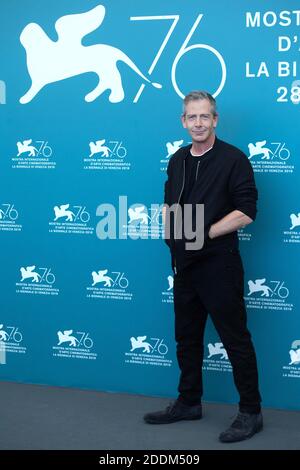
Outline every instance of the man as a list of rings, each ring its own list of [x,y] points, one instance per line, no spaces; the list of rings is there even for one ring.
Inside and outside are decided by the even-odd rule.
[[[262,429],[261,399],[258,387],[258,375],[255,353],[246,322],[246,312],[243,297],[244,292],[243,267],[239,252],[237,230],[251,223],[256,217],[257,190],[251,165],[247,157],[239,149],[218,139],[215,134],[218,118],[215,100],[208,92],[196,91],[185,96],[182,123],[192,137],[192,144],[177,151],[170,159],[167,172],[168,176],[165,186],[165,215],[167,243],[171,251],[174,283],[175,335],[177,346],[177,359],[181,373],[178,389],[179,395],[176,401],[165,410],[146,414],[143,419],[150,424],[161,424],[202,418],[201,398],[203,391],[202,385],[203,339],[206,321],[209,313],[231,362],[234,381],[240,396],[239,411],[236,418],[228,429],[219,436],[220,442],[235,442],[249,438]],[[203,244],[196,249],[191,242],[188,246],[184,230],[189,227],[189,234],[198,223],[196,207],[199,203],[204,205]],[[183,236],[179,236],[178,226],[184,227]],[[183,214],[183,224],[177,224],[182,210]],[[175,216],[171,220],[175,203]]]

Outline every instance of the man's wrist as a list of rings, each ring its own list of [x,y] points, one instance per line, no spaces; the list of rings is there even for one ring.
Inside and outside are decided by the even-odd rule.
[[[211,239],[215,238],[217,236],[215,232],[214,225],[213,223],[210,227],[208,234],[208,237]]]

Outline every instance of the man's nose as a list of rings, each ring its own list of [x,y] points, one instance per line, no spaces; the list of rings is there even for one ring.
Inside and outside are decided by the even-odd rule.
[[[197,126],[201,126],[202,125],[202,121],[201,116],[196,116],[196,120],[195,125]]]

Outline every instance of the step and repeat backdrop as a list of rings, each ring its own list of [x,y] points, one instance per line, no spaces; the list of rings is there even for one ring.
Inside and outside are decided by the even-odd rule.
[[[277,0],[242,2],[238,0],[221,1],[137,0],[58,0],[39,2],[35,0],[6,0],[1,2],[0,118],[1,122],[0,157],[0,241],[1,245],[0,380],[6,380],[159,396],[176,396],[178,377],[173,330],[173,277],[168,249],[162,238],[161,204],[168,160],[176,150],[190,142],[180,122],[183,96],[193,89],[207,90],[216,96],[220,118],[216,135],[244,150],[253,167],[259,192],[258,216],[255,222],[239,232],[240,246],[245,265],[245,294],[249,323],[258,357],[263,405],[272,407],[300,409],[300,300],[299,277],[300,219],[299,177],[300,165],[300,6],[298,1]],[[237,399],[227,353],[210,322],[206,330],[204,372],[205,400],[234,403]]]

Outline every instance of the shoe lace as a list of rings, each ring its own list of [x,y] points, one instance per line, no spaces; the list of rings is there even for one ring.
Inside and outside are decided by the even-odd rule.
[[[170,402],[166,409],[166,412],[171,415],[176,415],[178,411],[179,406],[180,408],[180,404],[177,399],[174,401]]]
[[[247,422],[249,419],[249,415],[242,413],[238,413],[238,414],[233,422],[231,426],[233,428],[240,429],[244,428],[244,426]]]
[[[176,401],[172,402],[170,402],[166,409],[167,412],[171,414],[174,410],[176,406]]]

